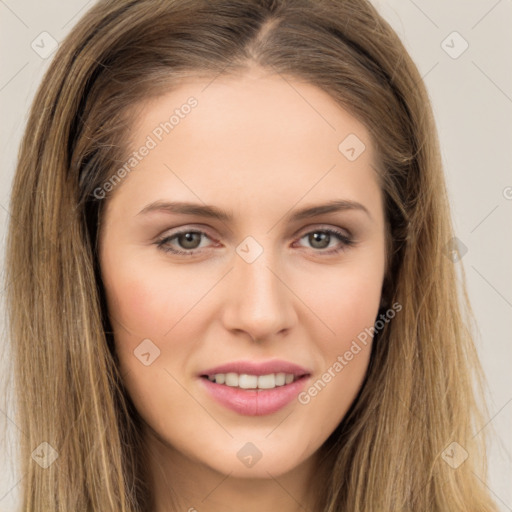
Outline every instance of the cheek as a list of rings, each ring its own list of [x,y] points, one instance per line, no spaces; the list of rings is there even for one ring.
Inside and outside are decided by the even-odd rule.
[[[167,433],[176,411],[188,411],[190,417],[200,417],[204,412],[179,383],[183,380],[179,372],[197,348],[199,337],[193,329],[201,329],[194,307],[213,284],[209,281],[195,280],[192,273],[181,270],[172,273],[157,265],[138,265],[127,260],[124,264],[106,269],[104,280],[110,316],[114,332],[115,344],[126,388],[138,411],[149,423],[155,431]],[[150,353],[145,360],[143,355]]]
[[[308,297],[308,305],[323,322],[315,321],[316,326],[315,345],[321,357],[320,372],[298,398],[300,404],[310,411],[311,416],[318,418],[318,433],[333,430],[343,418],[358,393],[365,376],[371,353],[373,330],[379,308],[384,267],[383,258],[375,258],[371,265],[360,260],[351,262],[334,272],[332,268],[316,275],[314,281],[308,281],[301,292],[303,297]]]
[[[332,354],[333,350],[342,350],[346,344],[350,345],[350,340],[369,327],[373,326],[379,309],[384,269],[384,257],[373,256],[365,260],[360,257],[347,260],[345,265],[320,269],[303,282],[299,292],[310,309],[324,326],[322,335],[318,332],[317,339],[322,345],[322,351],[326,354]]]
[[[199,349],[206,325],[209,320],[208,301],[214,294],[207,295],[218,280],[217,274],[211,270],[200,272],[180,267],[173,269],[159,262],[139,264],[134,256],[115,266],[105,267],[104,280],[110,317],[114,333],[116,351],[119,358],[122,375],[129,375],[125,384],[141,410],[150,410],[153,405],[160,411],[163,404],[157,404],[159,395],[155,390],[165,390],[166,410],[170,403],[185,406],[190,399],[170,376],[179,374],[188,365],[190,360]]]
[[[198,281],[191,272],[177,271],[171,273],[160,265],[152,265],[147,263],[139,265],[128,262],[110,269],[105,284],[109,313],[114,323],[122,326],[137,338],[148,337],[162,338],[198,303],[207,290],[209,283]]]

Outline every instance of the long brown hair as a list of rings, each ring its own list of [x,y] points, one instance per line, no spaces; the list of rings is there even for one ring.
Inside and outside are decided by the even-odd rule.
[[[102,0],[84,15],[60,47],[36,95],[20,151],[18,167],[13,183],[7,253],[8,305],[18,409],[17,422],[27,435],[21,439],[20,458],[23,475],[23,510],[132,512],[148,510],[151,490],[145,476],[140,421],[123,386],[118,369],[98,265],[96,242],[105,200],[94,194],[126,159],[136,104],[169,90],[184,76],[235,74],[253,65],[318,86],[367,126],[379,155],[378,171],[385,200],[388,235],[388,267],[383,288],[383,304],[400,303],[403,310],[377,335],[364,385],[345,418],[321,449],[330,470],[317,505],[322,512],[443,511],[492,511],[496,509],[475,473],[485,471],[484,440],[472,432],[483,423],[482,376],[468,324],[470,310],[462,280],[461,288],[448,245],[453,235],[435,125],[425,84],[398,37],[367,0]],[[45,441],[58,453],[58,460],[43,469],[30,454]],[[446,459],[455,452],[469,455],[457,468]]]

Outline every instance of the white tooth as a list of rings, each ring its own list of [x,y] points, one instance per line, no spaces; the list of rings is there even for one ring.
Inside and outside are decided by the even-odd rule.
[[[275,384],[276,386],[280,386],[285,385],[285,373],[278,373],[276,374],[275,375]]]
[[[208,379],[219,384],[224,384],[231,387],[238,387],[242,389],[272,389],[278,386],[282,386],[294,382],[295,378],[294,374],[289,374],[281,373],[258,376],[246,374],[239,374],[231,372],[232,373],[221,374],[217,374],[213,376],[209,376]]]
[[[258,377],[258,388],[263,389],[270,389],[275,387],[275,375],[273,374],[269,374],[267,375],[263,375]]]
[[[225,384],[228,386],[234,387],[238,387],[238,384],[239,378],[237,373],[226,373],[225,376]]]
[[[240,374],[239,377],[238,382],[238,386],[243,389],[254,389],[258,387],[258,377],[253,375],[244,374]]]

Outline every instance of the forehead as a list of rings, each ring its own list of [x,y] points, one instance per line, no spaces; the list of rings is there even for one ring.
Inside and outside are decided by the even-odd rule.
[[[336,149],[341,139],[349,130],[371,147],[371,142],[365,126],[337,103],[328,93],[317,87],[294,77],[270,73],[258,68],[248,70],[241,74],[185,78],[175,83],[170,91],[140,104],[134,126],[135,146],[146,135],[154,132],[157,138],[170,134],[164,125],[170,121],[173,135],[179,137],[180,132],[192,130],[207,148],[208,141],[215,141],[228,135],[238,143],[245,142],[245,148],[261,152],[266,147],[258,146],[258,142],[272,142],[271,146],[295,144],[299,138],[324,139],[325,146]],[[187,105],[192,99],[196,103],[192,109]],[[278,139],[273,138],[276,133],[280,135]],[[294,146],[294,153],[300,149]],[[266,130],[259,130],[264,125]]]
[[[151,148],[138,161],[118,192],[130,193],[132,202],[139,203],[169,197],[175,200],[201,199],[204,203],[228,203],[231,211],[243,205],[254,213],[266,206],[277,213],[278,205],[290,207],[298,201],[313,202],[317,200],[346,198],[379,202],[374,149],[367,130],[363,124],[340,106],[324,91],[310,84],[285,76],[252,71],[245,74],[202,78],[189,78],[165,94],[139,105],[132,130],[129,152],[137,153],[146,146]]]

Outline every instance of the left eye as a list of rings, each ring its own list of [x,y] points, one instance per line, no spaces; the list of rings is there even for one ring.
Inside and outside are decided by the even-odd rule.
[[[300,237],[299,240],[307,239],[313,249],[318,249],[316,252],[323,254],[330,254],[339,252],[354,243],[348,236],[339,231],[332,229],[318,229],[307,233]],[[203,237],[210,238],[205,232],[201,231],[190,230],[176,233],[170,236],[165,237],[156,242],[158,248],[166,252],[183,255],[193,255],[198,252]],[[330,245],[334,237],[339,243],[338,247]],[[174,239],[177,243],[178,247],[171,243]]]
[[[334,249],[329,251],[324,251],[327,253],[338,252],[342,250],[345,246],[349,246],[352,242],[350,238],[337,230],[329,229],[321,229],[319,230],[311,231],[301,237],[300,240],[305,239],[310,243],[313,248],[318,249],[325,249],[329,248],[330,243],[334,238],[341,242],[341,247],[334,246]]]

